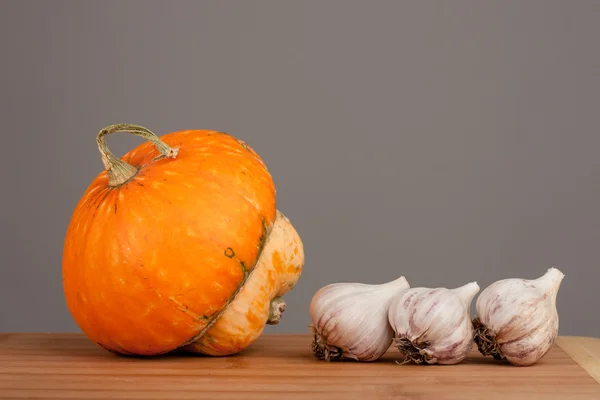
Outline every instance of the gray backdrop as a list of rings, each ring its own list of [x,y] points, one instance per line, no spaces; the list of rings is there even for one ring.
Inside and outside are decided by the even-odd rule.
[[[61,257],[64,234],[75,204],[91,180],[102,168],[94,137],[103,126],[119,122],[142,124],[160,134],[187,128],[220,129],[247,141],[266,161],[278,188],[278,207],[293,221],[304,241],[307,264],[298,286],[286,297],[289,307],[280,326],[267,327],[267,332],[307,332],[309,299],[320,286],[337,281],[384,282],[405,274],[412,286],[458,286],[475,279],[482,288],[499,279],[509,277],[535,278],[554,265],[567,274],[557,298],[562,334],[599,336],[600,276],[600,119],[600,1],[132,1],[19,1],[0,2],[0,97],[2,193],[0,197],[0,331],[77,331],[65,305],[61,285]],[[107,139],[112,150],[120,155],[142,141],[121,133]]]

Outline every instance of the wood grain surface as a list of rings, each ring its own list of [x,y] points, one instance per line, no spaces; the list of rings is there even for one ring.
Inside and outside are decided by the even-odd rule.
[[[100,348],[79,334],[0,334],[0,399],[7,399],[217,399],[517,399],[600,399],[600,384],[591,376],[599,371],[600,339],[561,337],[547,356],[534,366],[518,368],[479,355],[475,349],[467,360],[455,366],[433,366],[397,365],[398,355],[393,348],[379,361],[372,363],[344,362],[325,362],[314,359],[309,348],[311,337],[307,335],[264,335],[250,348],[238,355],[220,358],[175,354],[153,358],[134,358],[117,356]]]

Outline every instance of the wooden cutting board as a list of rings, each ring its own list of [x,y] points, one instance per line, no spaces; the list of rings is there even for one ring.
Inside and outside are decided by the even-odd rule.
[[[482,357],[474,350],[469,358],[459,365],[443,366],[398,365],[396,350],[392,349],[381,359],[374,363],[338,362],[329,363],[314,359],[309,349],[311,337],[307,335],[263,335],[251,348],[235,356],[216,358],[178,354],[146,359],[122,357],[106,352],[79,334],[0,334],[0,399],[13,399],[184,399],[377,399],[590,399],[600,400],[600,339],[569,337],[561,337],[547,356],[534,366],[522,368],[515,367]]]

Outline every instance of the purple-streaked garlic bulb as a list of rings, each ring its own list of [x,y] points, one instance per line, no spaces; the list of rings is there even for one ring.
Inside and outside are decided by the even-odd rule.
[[[530,280],[513,278],[500,280],[487,287],[478,298],[476,304],[476,316],[473,321],[475,329],[475,342],[480,352],[486,356],[492,356],[498,360],[505,360],[516,366],[528,366],[534,364],[547,354],[553,345],[558,333],[559,320],[556,305],[557,294],[564,276],[562,272],[555,268],[550,268],[542,277]]]
[[[456,364],[464,360],[473,346],[474,331],[470,316],[470,306],[474,297],[478,293],[480,288],[475,281],[454,289],[417,287],[405,290],[394,298],[389,310],[388,316],[390,324],[395,333],[394,338],[396,347],[405,360],[404,363],[413,362],[417,364]]]
[[[407,281],[403,276],[395,280],[382,284],[346,283],[335,283],[323,287],[316,292],[311,301],[309,310],[314,338],[311,347],[312,351],[317,359],[331,361],[343,359],[368,362],[378,360],[391,346],[393,333],[388,321],[387,315],[389,306],[394,295],[410,287]]]

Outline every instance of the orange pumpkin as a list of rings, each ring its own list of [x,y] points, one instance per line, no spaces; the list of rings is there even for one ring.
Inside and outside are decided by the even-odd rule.
[[[211,355],[225,355],[237,353],[252,344],[264,330],[265,325],[278,323],[286,306],[281,297],[298,282],[304,263],[304,253],[302,241],[288,219],[276,209],[276,192],[272,178],[260,156],[245,143],[225,133],[206,130],[187,130],[170,133],[159,137],[144,127],[119,123],[103,129],[97,136],[97,143],[105,168],[91,183],[76,206],[66,233],[63,255],[63,288],[69,311],[84,334],[105,349],[119,354],[156,355],[179,349]],[[119,159],[106,147],[105,136],[116,132],[129,132],[148,140]]]

